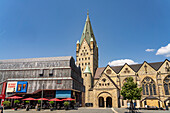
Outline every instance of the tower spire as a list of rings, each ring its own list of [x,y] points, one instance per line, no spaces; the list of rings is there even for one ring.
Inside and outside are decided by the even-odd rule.
[[[89,10],[87,10],[87,16],[84,28],[81,38],[80,43],[80,47],[84,39],[87,41],[88,45],[90,45],[90,41],[92,37],[94,41],[95,46],[96,44],[97,46],[94,34],[92,28],[89,16]]]

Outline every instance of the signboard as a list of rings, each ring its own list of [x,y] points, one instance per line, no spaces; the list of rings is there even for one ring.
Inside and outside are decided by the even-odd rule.
[[[71,98],[71,90],[56,90],[56,98]]]
[[[4,81],[1,94],[4,95],[5,95],[5,92],[7,83],[5,82]]]
[[[26,81],[18,81],[17,84],[17,88],[16,92],[19,93],[23,93],[27,92],[27,86],[28,82]]]
[[[17,83],[18,82],[8,82],[7,87],[6,93],[7,92],[15,92],[16,91]]]

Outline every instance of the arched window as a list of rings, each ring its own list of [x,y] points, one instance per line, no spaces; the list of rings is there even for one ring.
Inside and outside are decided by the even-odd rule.
[[[164,80],[164,81],[163,84],[164,82],[164,87],[165,95],[170,95],[170,75],[168,75]]]
[[[144,78],[144,80],[142,81],[143,95],[156,95],[156,88],[155,83],[152,78],[148,77]]]

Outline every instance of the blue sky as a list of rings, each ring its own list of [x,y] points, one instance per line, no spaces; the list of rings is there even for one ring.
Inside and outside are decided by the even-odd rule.
[[[143,63],[143,61],[152,62],[159,62],[169,58],[170,54],[170,12],[170,0],[84,0],[86,1],[78,0],[0,0],[0,59],[14,59],[23,58],[44,57],[67,56],[73,56],[75,59],[76,41],[80,40],[86,18],[87,10],[89,8],[90,18],[99,49],[99,66],[101,67],[105,66],[110,62],[115,60],[128,59],[133,61],[136,63]],[[145,51],[147,49],[154,49],[149,52]]]

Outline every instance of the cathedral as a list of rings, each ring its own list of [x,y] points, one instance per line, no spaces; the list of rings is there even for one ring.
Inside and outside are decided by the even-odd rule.
[[[80,67],[81,71],[81,75],[83,79],[83,84],[85,87],[85,101],[84,99],[85,106],[98,107],[127,107],[128,101],[129,100],[123,100],[123,98],[120,94],[121,89],[124,83],[127,79],[127,77],[131,76],[137,84],[138,86],[143,88],[141,100],[134,100],[134,103],[135,101],[137,107],[145,107],[145,105],[150,106],[159,107],[163,107],[167,106],[170,107],[170,63],[168,59],[167,59],[162,62],[149,63],[145,61],[141,64],[129,65],[126,63],[122,66],[113,66],[113,67],[108,65],[105,67],[98,68],[98,47],[92,27],[89,16],[88,12],[83,32],[80,41],[78,39],[76,46],[76,65]]]

